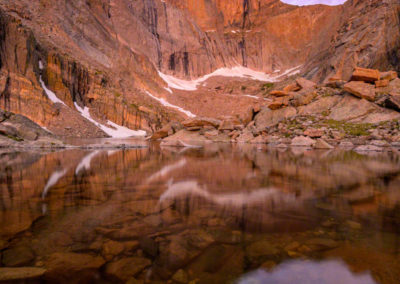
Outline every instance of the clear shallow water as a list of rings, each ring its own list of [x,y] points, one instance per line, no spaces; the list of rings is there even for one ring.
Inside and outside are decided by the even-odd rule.
[[[144,149],[83,151],[71,150],[51,153],[33,152],[0,152],[0,243],[2,267],[41,267],[46,271],[43,275],[24,282],[31,283],[146,283],[243,283],[400,283],[400,157],[390,153],[362,155],[351,152],[286,150],[282,152],[247,146],[211,145],[204,149],[160,149],[156,144]]]

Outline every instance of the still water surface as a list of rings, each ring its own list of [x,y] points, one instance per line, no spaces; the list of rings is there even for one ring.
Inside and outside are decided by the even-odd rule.
[[[69,150],[53,153],[0,151],[0,243],[1,255],[0,280],[5,267],[30,267],[42,268],[37,278],[25,279],[23,283],[281,283],[400,283],[400,157],[393,153],[365,155],[343,151],[305,151],[293,150],[277,151],[245,146],[216,145],[200,149],[162,149],[157,145],[151,145],[147,148],[124,150]],[[22,268],[18,273],[28,273]]]

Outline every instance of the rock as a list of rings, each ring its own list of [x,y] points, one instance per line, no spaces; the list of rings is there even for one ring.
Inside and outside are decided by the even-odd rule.
[[[205,137],[209,139],[211,138],[219,135],[219,131],[215,129],[214,130],[206,131],[204,134]]]
[[[359,223],[354,221],[348,220],[347,222],[346,220],[346,225],[351,229],[356,230],[360,230],[362,227],[363,226]]]
[[[354,72],[353,72],[351,80],[354,81],[361,81],[366,82],[373,83],[379,80],[380,80],[380,74],[379,70],[369,69],[364,68],[356,67]]]
[[[250,143],[255,144],[266,144],[267,142],[265,137],[261,135],[258,136],[250,141]]]
[[[102,250],[102,254],[103,256],[106,260],[110,260],[114,257],[120,254],[124,250],[124,246],[122,243],[111,240],[109,240],[103,244]]]
[[[328,143],[323,139],[318,139],[315,144],[314,147],[316,149],[333,149],[334,147]]]
[[[231,119],[225,119],[224,121],[223,119],[219,127],[219,129],[220,131],[227,130],[233,131],[235,129],[235,125],[233,120]]]
[[[288,107],[283,109],[275,110],[271,110],[267,108],[263,109],[260,113],[256,115],[255,120],[255,124],[257,131],[261,132],[262,131],[266,130],[267,127],[269,127],[273,126],[286,119],[296,116],[297,112],[297,110],[293,107]]]
[[[384,96],[377,101],[376,103],[381,106],[387,108],[392,109],[396,111],[400,112],[400,96],[386,95],[388,96]]]
[[[356,147],[354,150],[358,152],[381,152],[384,150],[380,147],[379,147],[372,145],[363,145]]]
[[[291,142],[291,146],[300,147],[311,147],[315,145],[316,141],[308,137],[302,136],[298,136],[294,138],[293,138]]]
[[[374,101],[376,95],[375,91],[375,87],[373,85],[362,82],[359,82],[353,81],[348,83],[344,85],[344,90],[352,94],[357,97],[365,99],[370,101]]]
[[[296,79],[296,83],[303,89],[311,89],[316,87],[316,83],[315,83],[304,78],[301,77]]]
[[[126,281],[133,277],[143,270],[147,267],[151,265],[151,261],[149,259],[141,257],[130,257],[126,258],[123,258],[113,262],[109,263],[105,266],[105,272],[106,274],[122,281]]]
[[[178,283],[187,283],[189,282],[189,278],[188,274],[182,269],[180,269],[172,276],[172,280]]]
[[[197,118],[193,118],[183,121],[182,124],[183,126],[188,128],[189,127],[195,127],[214,126],[212,127],[218,128],[221,122],[222,121],[215,119],[211,118],[199,117],[195,117]]]
[[[279,254],[279,250],[268,241],[258,241],[253,243],[246,247],[246,254],[248,258],[251,262],[259,262],[260,260],[264,260],[270,258],[272,258]]]
[[[389,80],[385,79],[381,79],[381,80],[375,82],[375,84],[376,88],[380,88],[387,87],[389,84]]]
[[[24,282],[29,279],[40,277],[46,273],[46,269],[34,267],[27,267],[9,268],[1,267],[0,270],[0,281],[7,281],[24,280]]]
[[[312,249],[313,250],[321,251],[322,250],[327,250],[335,248],[339,246],[338,242],[334,241],[336,240],[320,238],[314,238],[316,239],[311,239],[306,242],[306,245]]]
[[[288,106],[289,102],[289,97],[281,97],[274,99],[273,102],[269,103],[268,106],[271,110],[274,110],[282,108],[284,106]]]
[[[288,85],[283,89],[283,91],[288,93],[291,92],[296,92],[300,90],[301,88],[297,83],[293,83]]]
[[[329,116],[326,118],[339,121],[350,120],[355,119],[366,116],[374,112],[381,112],[378,106],[364,99],[360,100],[350,95],[346,95],[344,98],[333,107],[331,108]]]
[[[20,247],[9,248],[3,252],[2,263],[6,266],[10,267],[19,266],[23,266],[28,264],[33,261],[35,257],[33,252],[31,248],[29,247],[24,246],[20,246]]]
[[[241,143],[247,143],[251,141],[254,137],[253,133],[248,129],[247,128],[236,138],[236,142]]]
[[[380,75],[380,80],[386,80],[391,81],[397,78],[398,78],[398,76],[397,72],[393,71],[389,71],[387,72],[381,72]]]
[[[374,140],[370,142],[370,146],[371,145],[379,147],[389,147],[390,145],[387,141],[383,140]]]
[[[145,280],[139,280],[135,278],[131,278],[125,283],[128,284],[145,284]]]
[[[274,90],[270,92],[269,91],[269,95],[276,97],[284,97],[289,95],[289,92],[288,91],[280,90]]]
[[[324,131],[320,129],[308,128],[305,132],[304,130],[304,135],[312,138],[319,138],[324,135]]]
[[[290,105],[293,106],[297,107],[306,105],[310,104],[317,95],[316,92],[308,90],[303,90],[299,92],[295,93],[291,93],[291,96]]]
[[[201,146],[210,141],[205,137],[198,132],[194,132],[186,130],[183,129],[172,135],[168,137],[163,139],[161,146],[165,146],[186,147],[191,147],[189,146],[197,147]]]
[[[346,141],[342,141],[339,145],[339,147],[344,148],[354,148],[354,144],[352,142]]]
[[[62,252],[54,253],[46,260],[45,265],[49,272],[55,275],[59,274],[68,276],[69,274],[83,271],[87,270],[96,269],[100,268],[105,262],[103,258],[99,256],[93,256],[88,254],[78,253]]]

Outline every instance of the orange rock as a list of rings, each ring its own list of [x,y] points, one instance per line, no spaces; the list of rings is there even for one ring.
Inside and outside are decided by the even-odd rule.
[[[356,67],[355,71],[354,71],[352,76],[351,81],[361,81],[373,83],[380,80],[380,74],[379,70]]]
[[[362,82],[352,81],[344,85],[344,90],[360,98],[362,98],[370,101],[374,101],[376,95],[375,88],[373,85]]]
[[[271,91],[269,94],[269,95],[277,97],[282,97],[287,96],[290,94],[286,91],[282,90],[273,90],[275,91]]]
[[[375,82],[375,84],[377,88],[382,87],[387,87],[389,84],[389,80],[385,79],[381,80],[383,79],[380,80]]]
[[[282,90],[285,92],[295,92],[300,90],[301,88],[297,83],[293,83],[288,85]]]
[[[324,131],[320,129],[316,129],[310,128],[305,131],[304,130],[304,135],[305,135],[312,138],[319,138],[323,136],[324,135]]]
[[[270,109],[275,110],[280,108],[284,106],[287,106],[289,102],[289,97],[278,97],[280,98],[276,98],[272,103],[271,102],[268,106]]]
[[[393,71],[390,71],[386,72],[381,72],[380,75],[380,79],[383,80],[387,80],[391,81],[397,78],[398,78],[398,76],[397,72]]]

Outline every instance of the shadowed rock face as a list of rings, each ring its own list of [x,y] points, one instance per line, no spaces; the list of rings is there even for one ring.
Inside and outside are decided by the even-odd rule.
[[[347,80],[354,66],[373,67],[383,70],[398,69],[399,25],[399,4],[395,0],[381,1],[376,0],[368,1],[349,0],[345,5],[333,7],[319,5],[303,7],[291,6],[276,0],[214,0],[210,1],[178,0],[106,0],[36,1],[20,0],[12,1],[0,0],[0,21],[2,28],[0,32],[0,107],[26,116],[60,135],[93,137],[104,136],[98,129],[83,122],[75,111],[74,104],[90,107],[92,116],[102,122],[109,120],[133,129],[142,129],[153,131],[169,120],[182,118],[182,114],[167,110],[142,91],[146,90],[165,99],[168,94],[157,71],[188,79],[205,75],[219,68],[241,65],[268,73],[300,66],[302,74],[318,82],[335,75]],[[41,72],[45,83],[70,109],[54,105],[45,97],[39,81]],[[70,129],[90,129],[86,132],[65,130],[62,124],[66,121],[75,121],[66,127]],[[39,60],[43,61],[44,69],[39,71]]]

